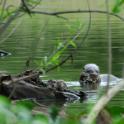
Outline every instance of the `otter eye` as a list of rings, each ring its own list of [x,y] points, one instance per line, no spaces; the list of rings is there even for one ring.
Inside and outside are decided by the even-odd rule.
[[[86,73],[93,73],[93,71],[91,70],[87,70]]]
[[[98,73],[100,72],[98,70],[94,70]]]

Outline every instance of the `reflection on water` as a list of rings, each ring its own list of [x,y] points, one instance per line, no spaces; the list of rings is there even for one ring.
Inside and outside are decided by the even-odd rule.
[[[11,53],[1,50],[0,51],[0,58],[1,58],[11,55]]]

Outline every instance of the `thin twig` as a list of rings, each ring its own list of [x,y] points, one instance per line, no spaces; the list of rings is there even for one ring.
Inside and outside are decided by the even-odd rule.
[[[0,17],[3,18],[3,16],[5,9],[6,4],[6,0],[0,2],[2,3],[3,2],[1,13]]]
[[[89,13],[89,17],[88,26],[87,30],[82,40],[78,45],[77,50],[79,49],[81,45],[83,45],[85,43],[90,31],[91,27],[92,17],[91,13]],[[87,2],[88,8],[90,12],[90,9],[91,11],[90,6],[89,0],[86,0]]]
[[[0,34],[1,36],[4,32],[12,22],[16,17],[17,19],[18,14],[19,16],[19,11],[15,12],[12,16],[10,16],[6,22],[4,23],[6,24],[1,25],[0,28]]]
[[[27,59],[25,63],[26,67],[27,70],[30,66],[32,60],[33,62],[34,57],[36,53],[37,48],[41,39],[42,38],[44,33],[45,33],[47,26],[45,25],[48,25],[49,21],[50,20],[46,20],[44,25],[40,30],[39,35],[40,33],[40,37],[37,39],[35,40],[37,41],[33,41],[31,45],[32,49],[31,47],[31,54]]]
[[[47,106],[42,104],[37,101],[39,100],[33,99],[31,100],[38,106],[43,108],[47,108]]]
[[[5,35],[3,40],[0,40],[0,44],[4,42],[14,33],[15,33],[15,32],[22,22],[22,18],[14,27],[5,38]]]
[[[26,11],[30,16],[31,14],[30,9],[28,7],[25,0],[21,0],[22,6],[25,12]]]
[[[106,8],[107,14],[106,12],[107,16],[106,14],[107,18],[107,29],[108,43],[108,77],[107,81],[106,92],[108,91],[109,87],[110,77],[112,69],[112,45],[111,32],[111,25],[110,20],[111,22],[109,12],[109,0],[105,0]]]
[[[48,73],[48,72],[53,70],[61,66],[68,60],[70,60],[68,59],[72,57],[71,53],[70,55],[69,55],[63,60],[58,64],[52,67],[47,69],[45,72]]]
[[[8,28],[11,23],[13,22],[13,20],[15,20],[17,17],[20,17],[25,14],[24,13],[21,13],[20,8],[22,8],[23,4],[20,4],[20,6],[17,8],[17,10],[15,10],[15,12],[10,16],[8,18],[5,23],[3,23],[2,25],[0,25],[0,37],[4,33],[4,31],[6,31],[6,29]],[[36,4],[36,5],[30,8],[30,10],[34,9],[39,4]],[[22,0],[22,3],[24,1],[25,2],[25,0]],[[2,3],[3,1],[0,2]],[[4,5],[4,6],[6,6]],[[40,0],[41,1],[41,0]],[[5,4],[5,3],[4,3]]]

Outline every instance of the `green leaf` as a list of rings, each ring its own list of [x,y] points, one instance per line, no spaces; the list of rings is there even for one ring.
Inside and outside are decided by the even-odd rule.
[[[113,7],[112,12],[117,13],[119,13],[121,10],[122,5],[124,4],[124,0],[116,0],[115,6]]]
[[[38,66],[39,66],[43,67],[44,65],[42,58],[41,60],[34,60],[34,63]]]
[[[63,118],[57,119],[57,123],[55,124],[81,124],[80,119],[76,119],[76,118],[71,117],[69,118]]]
[[[0,106],[2,106],[8,108],[9,108],[11,103],[10,100],[3,96],[0,96]]]
[[[112,118],[112,124],[124,124],[124,118],[120,116],[119,116],[115,118]]]
[[[48,59],[48,57],[46,56],[44,56],[44,63],[47,63]]]
[[[55,121],[56,120],[59,113],[60,109],[55,106],[53,106],[49,109],[49,113],[52,120]]]
[[[26,101],[21,100],[23,101],[18,101],[16,104],[24,107],[30,110],[32,110],[34,108],[35,104],[33,102],[25,100]]]
[[[16,105],[12,107],[11,110],[16,116],[19,122],[21,123],[28,124],[31,120],[32,117],[31,110],[28,109],[23,106],[20,105]]]
[[[112,12],[117,13],[119,13],[121,10],[120,6],[115,6],[112,11]]]
[[[64,50],[59,50],[61,51],[56,52],[51,58],[48,63],[49,65],[52,64],[58,64],[59,63],[59,59],[63,51]]]
[[[77,46],[74,42],[74,41],[70,40],[72,41],[69,41],[69,44],[75,48],[77,48]]]
[[[35,116],[33,122],[32,120],[32,124],[48,124],[49,122],[49,121],[48,117],[42,114],[39,114]]]
[[[64,44],[61,42],[59,42],[57,46],[57,48],[58,50],[64,47]]]
[[[120,114],[124,113],[124,107],[116,106],[108,106],[107,109],[110,113],[111,115],[115,117],[115,116],[122,115]]]
[[[1,124],[5,124],[6,123],[6,119],[4,115],[0,113],[0,122]]]

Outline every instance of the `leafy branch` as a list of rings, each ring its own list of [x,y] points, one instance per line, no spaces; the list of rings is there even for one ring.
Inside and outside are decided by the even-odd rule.
[[[84,44],[86,40],[90,30],[91,24],[91,13],[89,13],[89,18],[88,27],[84,36],[80,43],[76,45],[75,41],[80,35],[82,31],[82,29],[78,31],[76,35],[72,38],[73,39],[69,41],[69,44],[65,45],[66,47],[65,46],[66,50],[70,44],[76,49],[72,50],[74,51],[72,52],[66,57],[61,61],[60,61],[55,65],[54,66],[47,69],[46,72],[48,72],[52,70],[57,68],[58,67],[59,67],[65,63],[67,62],[65,61],[69,61],[67,60],[72,59],[73,60],[74,53],[75,55],[77,51],[80,47],[80,46]],[[87,0],[88,9],[90,10],[90,8],[89,1]],[[59,57],[61,54],[61,53],[62,52],[58,51],[60,54],[59,53]],[[65,51],[64,47],[63,49],[63,53]],[[82,27],[83,29],[83,25],[82,23]],[[55,59],[58,60],[58,59],[59,58]],[[56,57],[56,54],[55,55]]]
[[[25,14],[22,13],[22,10],[26,10],[23,12],[27,12],[27,10],[29,15],[29,11],[36,7],[39,3],[40,2],[42,1],[40,0],[35,1],[33,0],[28,0],[26,4],[25,0],[20,0],[21,2],[19,6],[18,7],[11,4],[8,4],[6,0],[1,0],[0,3],[0,11],[1,9],[0,14],[0,34],[1,36],[4,32],[9,26],[13,21],[14,20],[19,17]],[[30,4],[30,6],[28,6],[26,5]],[[30,10],[29,8],[30,7]]]

